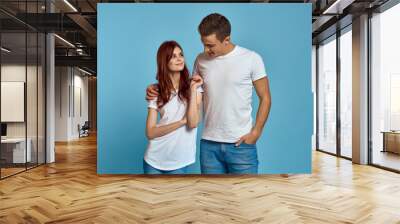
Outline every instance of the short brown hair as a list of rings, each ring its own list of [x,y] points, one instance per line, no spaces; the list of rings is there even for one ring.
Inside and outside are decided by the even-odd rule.
[[[217,13],[213,13],[205,17],[201,22],[198,27],[198,30],[201,36],[206,36],[211,35],[215,33],[217,38],[218,39],[222,42],[226,37],[230,35],[231,31],[231,26],[229,21],[226,17],[222,15]]]

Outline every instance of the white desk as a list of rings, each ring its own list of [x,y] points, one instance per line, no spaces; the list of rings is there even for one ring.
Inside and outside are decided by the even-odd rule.
[[[31,148],[32,142],[30,138],[27,138],[27,150],[25,150],[25,138],[8,138],[4,139],[1,139],[2,148],[4,146],[9,147],[7,146],[13,145],[12,152],[12,158],[13,156],[12,162],[15,163],[20,163],[31,162]],[[24,160],[27,158],[27,161]],[[1,150],[4,151],[3,149]]]

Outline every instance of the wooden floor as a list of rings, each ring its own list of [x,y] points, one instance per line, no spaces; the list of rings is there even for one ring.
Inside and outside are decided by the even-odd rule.
[[[3,177],[7,177],[17,173],[22,172],[26,170],[25,166],[24,168],[0,168],[1,170],[1,175],[2,179]]]
[[[109,176],[97,176],[96,171],[96,137],[89,137],[82,140],[65,144],[56,144],[56,163],[39,167],[0,181],[0,223],[158,223],[211,223],[215,224],[238,223],[364,223],[378,224],[400,223],[400,175],[373,167],[354,165],[351,162],[318,152],[313,153],[313,175],[291,175],[287,177],[276,175],[244,176],[240,177],[209,177],[201,176],[179,177]]]

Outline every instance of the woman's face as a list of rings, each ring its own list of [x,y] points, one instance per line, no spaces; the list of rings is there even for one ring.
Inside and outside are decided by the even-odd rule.
[[[174,52],[173,50],[173,55],[168,64],[168,67],[171,72],[178,72],[183,70],[184,68],[185,63],[183,54],[182,50],[178,47],[175,47]]]

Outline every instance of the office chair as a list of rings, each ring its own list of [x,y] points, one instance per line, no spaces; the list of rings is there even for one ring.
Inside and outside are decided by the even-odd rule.
[[[79,123],[78,126],[79,134],[79,138],[82,137],[86,137],[90,134],[88,133],[90,128],[89,121],[85,121],[84,125],[80,127]]]

